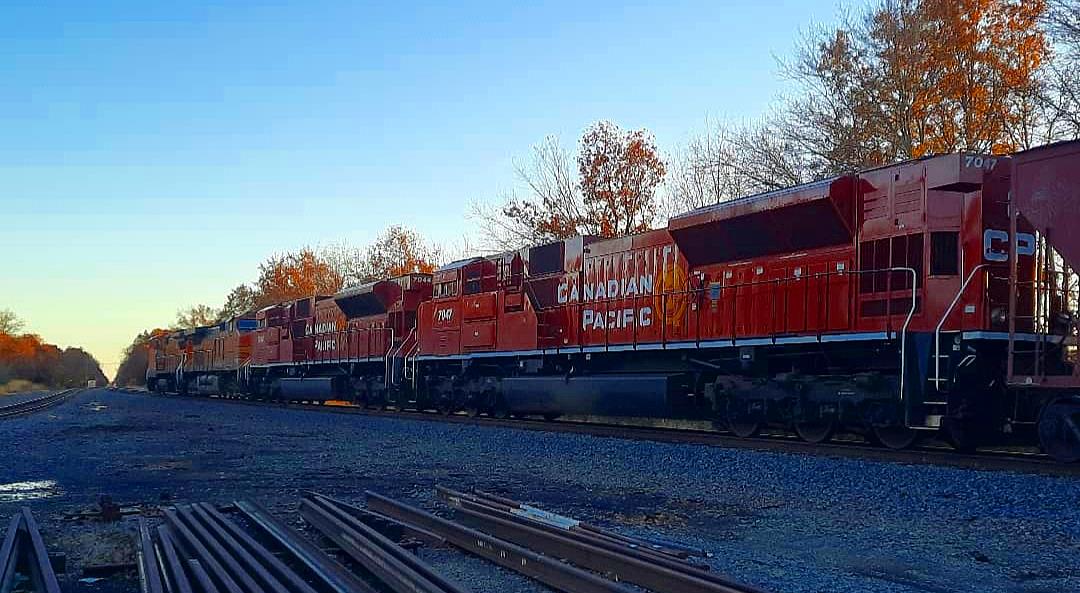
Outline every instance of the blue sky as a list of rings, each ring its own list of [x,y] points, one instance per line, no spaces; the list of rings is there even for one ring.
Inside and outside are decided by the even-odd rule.
[[[274,251],[343,240],[362,246],[388,224],[406,223],[436,241],[454,242],[469,232],[468,207],[473,200],[494,200],[513,185],[512,164],[547,134],[558,134],[569,147],[588,123],[607,118],[627,128],[649,127],[665,151],[679,145],[709,117],[735,120],[760,115],[783,89],[774,57],[788,55],[802,29],[836,18],[839,2],[762,0],[748,4],[703,1],[630,3],[582,2],[366,3],[356,2],[5,2],[0,27],[0,251],[3,255],[0,308],[11,308],[46,339],[64,345],[84,345],[104,363],[114,363],[138,330],[169,324],[178,308],[200,302],[217,306],[231,286],[254,279],[258,263]]]

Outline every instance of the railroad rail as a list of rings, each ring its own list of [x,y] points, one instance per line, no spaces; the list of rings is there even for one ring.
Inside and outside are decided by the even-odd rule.
[[[40,397],[11,404],[0,406],[0,419],[11,418],[30,414],[50,407],[65,401],[77,392],[77,389],[69,389],[56,392],[50,393]]]
[[[786,433],[764,433],[750,439],[719,431],[682,428],[664,428],[629,424],[571,420],[542,420],[530,418],[497,418],[488,416],[444,415],[436,412],[369,408],[352,405],[330,405],[235,398],[211,397],[212,400],[231,404],[279,407],[338,414],[348,414],[550,432],[568,433],[643,441],[701,445],[732,449],[743,449],[836,458],[845,458],[919,465],[934,465],[990,471],[999,471],[1060,476],[1080,476],[1080,464],[1063,464],[1055,461],[1047,455],[1031,450],[988,449],[970,453],[957,452],[947,445],[925,445],[903,450],[897,450],[872,445],[862,440],[840,439],[825,443],[810,443]],[[166,397],[206,400],[205,396],[170,394]],[[124,389],[129,393],[148,395],[146,390]]]
[[[0,592],[8,593],[18,586],[18,590],[25,591],[25,585],[19,582],[19,576],[26,578],[36,593],[60,593],[60,588],[37,524],[28,508],[23,508],[13,516],[0,546]]]
[[[478,491],[466,493],[440,487],[439,494],[456,514],[452,520],[372,492],[365,492],[366,508],[314,492],[305,492],[298,512],[311,529],[306,537],[252,501],[238,501],[223,509],[202,502],[163,509],[164,521],[153,529],[145,518],[139,518],[138,565],[142,593],[377,593],[466,593],[470,590],[444,576],[409,549],[419,545],[455,548],[518,573],[564,593],[630,593],[641,590],[626,583],[657,593],[765,593],[760,589],[737,582],[689,559],[704,553],[669,544],[662,545],[605,530]],[[490,523],[511,523],[515,528],[501,531]],[[349,559],[349,567],[337,560],[335,551]],[[242,522],[229,517],[225,513],[242,515]]]

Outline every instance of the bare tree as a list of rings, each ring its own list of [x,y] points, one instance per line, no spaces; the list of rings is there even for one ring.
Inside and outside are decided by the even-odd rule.
[[[256,308],[256,304],[258,295],[254,287],[247,284],[240,284],[230,291],[223,306],[218,312],[217,322],[225,321],[244,314],[252,312]]]
[[[390,225],[368,246],[360,248],[345,242],[336,243],[320,250],[320,257],[327,262],[342,279],[345,286],[390,278],[413,272],[429,273],[447,258],[441,246],[430,244],[416,231],[401,225]]]
[[[513,191],[508,192],[498,205],[474,201],[469,215],[479,223],[484,242],[482,247],[490,251],[507,251],[526,245],[536,245],[580,234],[579,223],[585,219],[585,212],[573,156],[561,146],[557,137],[549,136],[533,147],[530,159],[514,161],[515,176],[526,198]]]
[[[190,329],[218,324],[219,312],[213,308],[203,304],[198,304],[178,311],[176,317],[173,327],[177,329]]]
[[[799,184],[808,180],[806,174],[807,167],[800,152],[783,139],[783,122],[776,117],[739,126],[706,120],[703,132],[691,137],[685,146],[678,149],[672,162],[663,209],[668,216],[748,195]]]
[[[1075,0],[1049,0],[1049,6],[1044,23],[1052,42],[1053,58],[1045,67],[1044,85],[1040,96],[1041,104],[1048,112],[1049,140],[1080,139],[1080,61],[1080,3]]]
[[[0,333],[10,335],[14,335],[22,331],[24,324],[15,313],[7,309],[0,309]]]

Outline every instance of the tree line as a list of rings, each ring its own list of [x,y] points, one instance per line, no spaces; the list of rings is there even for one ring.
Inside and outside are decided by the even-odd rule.
[[[478,224],[480,248],[493,253],[585,234],[609,237],[639,232],[661,224],[666,216],[734,198],[927,155],[963,151],[1001,154],[1059,140],[1080,138],[1080,2],[1074,0],[883,0],[843,15],[837,25],[806,30],[791,54],[779,62],[779,73],[791,88],[758,118],[742,122],[706,119],[703,127],[665,157],[649,129],[627,130],[608,120],[586,126],[573,152],[552,135],[537,143],[527,157],[514,163],[516,187],[496,200],[480,200],[471,206],[469,216]],[[273,255],[259,266],[257,282],[236,286],[218,308],[200,304],[179,311],[173,329],[209,325],[268,304],[314,294],[330,294],[344,286],[413,271],[429,271],[444,260],[448,250],[429,244],[412,229],[393,225],[365,249],[342,245]],[[146,331],[135,342],[145,344]]]
[[[231,290],[220,307],[198,304],[178,310],[174,322],[167,328],[142,331],[124,351],[115,381],[121,385],[139,384],[143,379],[147,363],[146,345],[152,337],[175,330],[212,326],[242,315],[249,314],[269,305],[315,295],[333,294],[346,287],[414,272],[430,273],[445,260],[447,250],[424,240],[416,231],[401,225],[394,225],[389,227],[370,244],[364,247],[356,247],[344,242],[318,248],[304,247],[298,250],[273,254],[259,265],[254,284],[241,283]]]
[[[12,311],[0,309],[0,395],[11,392],[45,388],[64,388],[84,386],[92,379],[104,383],[106,379],[94,357],[80,348],[69,347],[65,349],[46,343],[38,335],[22,332],[25,325]]]

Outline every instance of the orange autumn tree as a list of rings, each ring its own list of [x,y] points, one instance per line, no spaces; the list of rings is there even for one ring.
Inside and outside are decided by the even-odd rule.
[[[779,109],[778,121],[770,122],[768,133],[793,149],[794,165],[812,179],[930,154],[960,151],[1001,152],[1037,144],[1039,68],[1048,59],[1049,49],[1042,29],[1036,26],[1047,10],[1045,0],[885,0],[845,19],[835,29],[823,28],[809,34],[793,61],[785,65],[784,73],[798,85],[795,93]]]
[[[394,225],[387,228],[366,251],[365,258],[370,280],[389,278],[415,272],[430,273],[434,271],[441,257],[439,249],[427,246],[416,231],[400,225]]]
[[[296,253],[275,254],[259,265],[259,277],[256,283],[258,295],[256,302],[259,307],[308,296],[334,293],[341,289],[342,277],[327,260],[308,247]]]
[[[17,391],[38,386],[55,387],[73,387],[85,384],[90,378],[104,383],[105,378],[97,361],[83,349],[71,347],[63,349],[45,342],[36,334],[20,333],[23,323],[10,311],[0,310],[0,356],[0,394],[13,390]]]
[[[929,122],[922,141],[914,147],[914,156],[968,149],[984,152],[1006,153],[1031,144],[1030,120],[1037,101],[1037,72],[1048,56],[1048,45],[1039,23],[1047,11],[1046,0],[923,0],[917,22],[925,23],[922,38],[924,49],[913,58],[917,71],[929,74],[932,84],[924,84],[914,102],[915,116]]]
[[[579,235],[618,236],[650,228],[657,215],[656,190],[667,172],[652,135],[648,130],[625,131],[612,122],[602,121],[589,126],[582,135],[576,158],[563,148],[555,137],[550,136],[534,148],[529,161],[514,163],[517,179],[526,196],[512,191],[499,206],[479,204],[473,206],[472,217],[479,221],[484,242],[488,248],[499,251],[516,249],[526,245],[535,245]]]
[[[578,158],[582,197],[587,217],[586,225],[600,236],[609,237],[631,234],[649,229],[656,216],[655,192],[666,172],[665,165],[659,156],[653,136],[646,130],[624,131],[612,122],[602,121],[589,127],[582,136]]]

